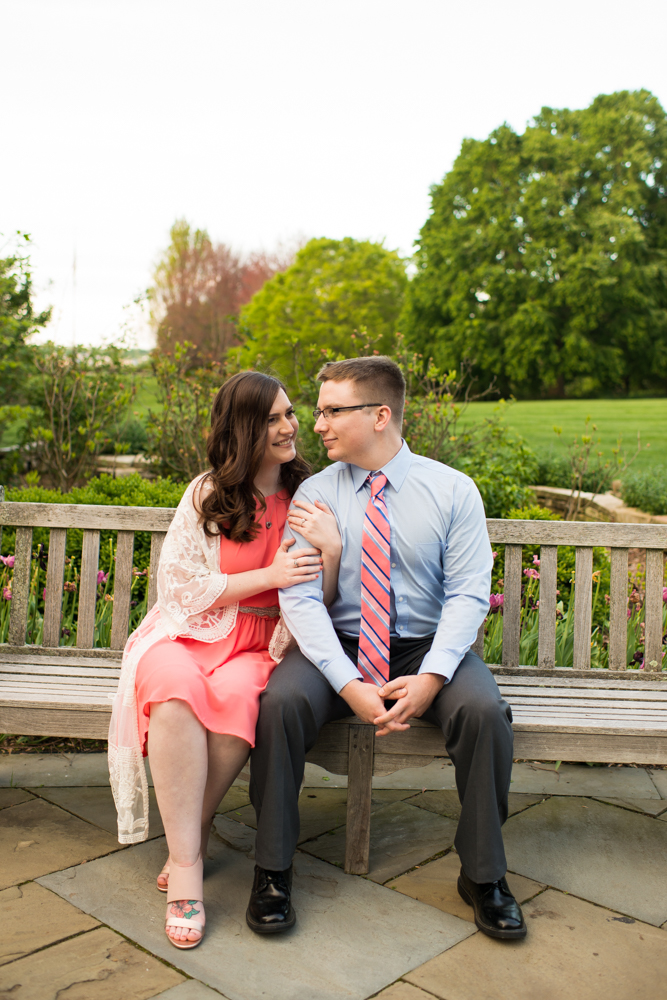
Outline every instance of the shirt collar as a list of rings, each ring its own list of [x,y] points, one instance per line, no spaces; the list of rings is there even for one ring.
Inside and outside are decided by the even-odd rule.
[[[388,482],[397,493],[400,489],[410,468],[412,455],[407,443],[403,441],[402,447],[394,457],[379,470],[386,476]],[[355,492],[359,491],[366,481],[370,471],[351,464],[348,465],[351,473]]]

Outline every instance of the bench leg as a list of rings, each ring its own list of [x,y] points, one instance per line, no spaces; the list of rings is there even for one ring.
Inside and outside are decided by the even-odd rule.
[[[366,874],[369,869],[369,850],[372,780],[375,730],[373,725],[349,725],[349,736],[348,791],[347,798],[346,831],[345,872],[353,874]]]

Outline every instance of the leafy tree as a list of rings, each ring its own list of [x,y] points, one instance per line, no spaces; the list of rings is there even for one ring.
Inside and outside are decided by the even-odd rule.
[[[24,399],[25,369],[30,364],[30,351],[27,345],[27,338],[50,320],[51,312],[50,308],[38,314],[34,310],[32,300],[32,281],[28,257],[17,249],[10,255],[0,259],[0,382],[2,386],[2,404],[23,403]],[[24,243],[29,243],[29,235],[17,234]]]
[[[407,282],[404,262],[381,244],[349,238],[338,240],[321,238],[311,240],[298,252],[291,267],[272,278],[241,312],[240,329],[246,340],[237,355],[243,367],[255,364],[259,359],[274,366],[282,377],[294,384],[294,371],[299,368],[301,356],[318,349],[349,357],[355,331],[366,330],[380,352],[390,346],[401,309]]]
[[[185,219],[175,221],[170,232],[171,242],[155,268],[153,284],[148,293],[151,304],[151,315],[157,338],[157,346],[160,353],[173,352],[175,343],[189,341],[199,356],[221,359],[231,345],[238,342],[236,322],[240,308],[278,271],[291,263],[293,254],[288,250],[271,254],[255,252],[244,258],[223,243],[214,244],[206,230],[193,229]]]
[[[31,349],[27,342],[30,335],[49,321],[51,310],[35,313],[32,301],[32,279],[27,255],[17,246],[10,255],[0,258],[0,385],[2,389],[2,399],[0,407],[0,441],[9,426],[28,417],[32,411],[26,405],[26,387],[27,377],[31,371]],[[0,452],[0,482],[6,483],[15,479],[20,467],[20,458],[17,451]],[[17,233],[18,240],[25,246],[31,240],[27,234]]]
[[[657,99],[645,90],[598,96],[586,110],[543,109],[520,136],[504,124],[483,141],[466,139],[452,169],[432,191],[432,212],[422,230],[416,255],[417,273],[411,285],[402,328],[419,349],[445,367],[456,367],[463,358],[473,359],[483,377],[496,376],[500,391],[521,396],[581,396],[608,393],[664,392],[667,375],[667,116]]]

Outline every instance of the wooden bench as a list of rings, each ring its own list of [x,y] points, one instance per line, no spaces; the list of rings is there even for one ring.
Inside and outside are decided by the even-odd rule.
[[[489,665],[514,713],[515,758],[653,764],[667,763],[667,673],[662,672],[662,595],[667,526],[625,524],[490,520],[486,523],[493,546],[505,546],[503,662]],[[129,623],[134,531],[151,532],[151,546],[148,607],[156,600],[155,576],[164,536],[173,516],[173,509],[19,503],[0,503],[0,525],[17,526],[9,641],[0,647],[0,733],[105,738]],[[374,728],[353,717],[326,725],[307,759],[337,774],[348,774],[347,828],[345,870],[359,875],[368,871],[372,777],[447,757],[443,734],[434,726],[414,719],[409,731],[375,740]],[[519,664],[522,569],[522,546],[540,545],[540,604],[538,666],[528,667]],[[594,545],[611,548],[609,670],[591,669],[592,566]],[[628,549],[646,549],[645,641],[646,670],[626,669]],[[555,667],[557,548],[575,546],[574,667]],[[93,649],[100,532],[102,528],[118,532],[111,648]],[[77,647],[59,647],[66,531],[74,528],[83,529]],[[43,646],[25,644],[34,527],[50,528]],[[483,652],[482,628],[474,648]]]

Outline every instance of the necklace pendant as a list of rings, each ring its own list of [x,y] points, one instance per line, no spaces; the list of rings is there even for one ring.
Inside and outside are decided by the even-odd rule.
[[[271,528],[272,524],[273,523],[269,521],[267,522],[266,523],[266,528],[269,529]]]

